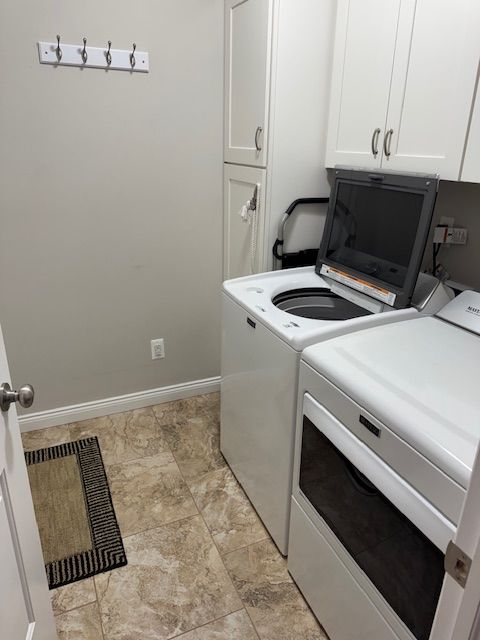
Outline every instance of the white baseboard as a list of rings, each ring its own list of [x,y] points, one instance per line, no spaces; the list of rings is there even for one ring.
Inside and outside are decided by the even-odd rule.
[[[115,397],[33,413],[19,417],[20,431],[24,432],[90,419],[112,414],[185,398],[197,395],[219,391],[220,387],[220,376],[163,387]]]

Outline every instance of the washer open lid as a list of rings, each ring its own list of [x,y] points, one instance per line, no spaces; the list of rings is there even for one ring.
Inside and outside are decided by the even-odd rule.
[[[438,177],[429,175],[379,172],[336,167],[325,228],[316,266],[317,274],[329,277],[396,308],[403,308],[409,306],[418,276],[429,231],[438,187]]]

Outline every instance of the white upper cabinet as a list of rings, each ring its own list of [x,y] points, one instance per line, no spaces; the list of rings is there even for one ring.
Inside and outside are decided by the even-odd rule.
[[[351,0],[338,2],[336,30],[327,142],[326,165],[333,166],[337,164],[358,165],[365,167],[379,167],[381,162],[381,150],[388,106],[391,76],[395,50],[395,43],[401,0]]]
[[[267,158],[268,106],[270,79],[269,75],[270,67],[272,21],[271,17],[273,0],[225,0],[225,46],[226,50],[225,67],[225,148],[224,158],[226,162],[265,167]]]
[[[396,170],[417,172],[438,173],[444,179],[458,181],[475,84],[478,62],[478,41],[480,34],[478,27],[478,0],[407,0],[402,5],[399,33],[394,64],[386,130],[391,130],[390,155],[384,157],[383,166]]]
[[[380,0],[339,0],[328,139],[327,166],[338,164],[379,167],[399,171],[437,173],[444,179],[459,180],[478,65],[480,22],[480,3],[476,0]],[[362,151],[358,150],[359,130],[380,126],[377,156],[364,141]],[[366,33],[375,38],[373,46],[362,44]],[[372,114],[383,123],[372,126]],[[385,64],[367,62],[376,56]],[[378,4],[383,7],[377,18]]]

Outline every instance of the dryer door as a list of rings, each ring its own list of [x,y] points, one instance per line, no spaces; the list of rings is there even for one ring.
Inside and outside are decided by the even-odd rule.
[[[302,447],[299,484],[300,489],[318,514],[325,522],[343,546],[418,640],[428,640],[444,577],[443,553],[402,514],[363,473],[358,470],[305,415],[303,423]]]

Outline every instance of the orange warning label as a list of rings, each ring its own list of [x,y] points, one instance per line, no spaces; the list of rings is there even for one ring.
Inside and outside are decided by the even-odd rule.
[[[387,289],[377,286],[333,267],[323,264],[321,270],[321,274],[329,277],[347,286],[388,304],[391,306],[395,303],[396,295]]]

